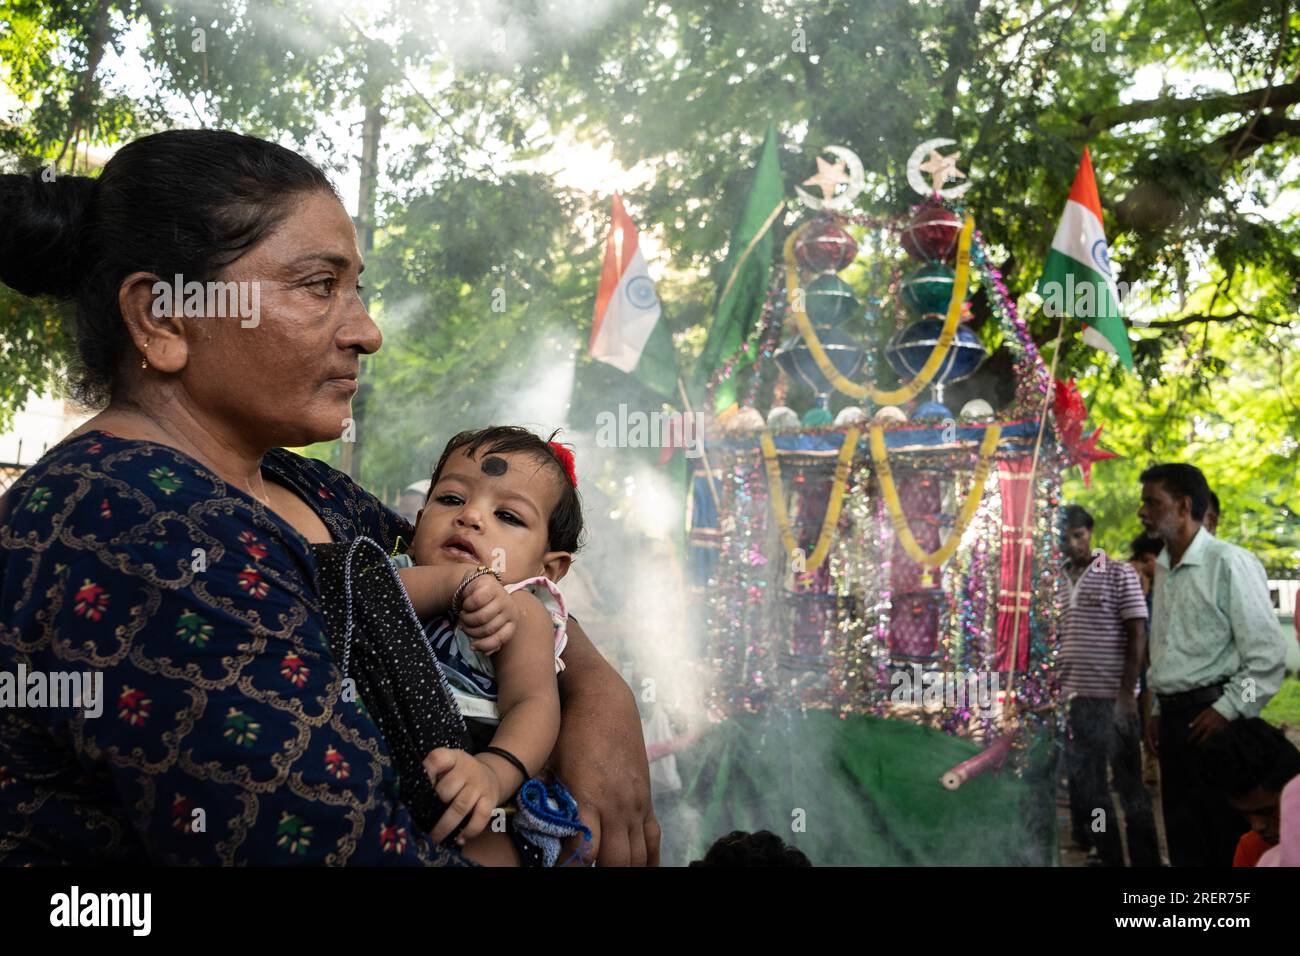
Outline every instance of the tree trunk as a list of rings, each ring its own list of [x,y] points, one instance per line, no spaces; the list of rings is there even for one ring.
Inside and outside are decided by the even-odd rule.
[[[954,6],[951,11],[953,28],[952,39],[948,52],[948,63],[941,81],[944,108],[935,119],[935,130],[940,136],[951,138],[955,137],[956,117],[959,83],[962,75],[970,66],[976,53],[975,44],[977,31],[975,22],[979,14],[980,0],[966,0],[961,7]]]
[[[363,256],[369,253],[374,245],[379,144],[384,121],[383,113],[378,101],[374,100],[367,105],[363,126],[363,130],[358,211],[356,222],[358,241]],[[364,297],[368,301],[368,292]]]
[[[368,98],[363,125],[358,208],[355,220],[359,246],[363,259],[372,251],[374,245],[380,138],[384,124],[381,89]],[[369,390],[363,380],[353,402],[354,441],[341,443],[340,469],[360,482],[360,447],[365,435],[364,420]],[[369,292],[362,291],[363,302],[369,307]],[[363,360],[362,371],[366,368]]]
[[[88,133],[93,131],[93,121],[97,84],[96,75],[110,36],[110,15],[113,5],[105,2],[97,11],[86,38],[87,48],[87,59],[78,90],[69,103],[69,128],[53,167],[58,168],[71,145],[72,155],[69,172],[75,172],[77,146],[83,129]]]

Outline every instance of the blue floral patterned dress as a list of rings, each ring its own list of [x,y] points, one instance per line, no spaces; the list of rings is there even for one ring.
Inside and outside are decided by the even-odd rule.
[[[328,648],[311,550],[303,537],[252,498],[173,448],[94,431],[55,446],[14,485],[0,508],[0,672],[101,674],[101,715],[85,707],[0,706],[0,862],[8,864],[458,864],[462,859],[418,831],[396,793],[397,779],[388,750],[360,700],[347,701]],[[277,449],[266,456],[262,471],[311,503],[338,542],[365,535],[391,550],[396,535],[410,536],[409,525],[326,464]]]

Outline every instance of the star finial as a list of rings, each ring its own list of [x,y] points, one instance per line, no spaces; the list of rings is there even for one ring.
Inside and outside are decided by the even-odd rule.
[[[844,160],[830,164],[819,155],[816,159],[818,166],[818,173],[803,182],[803,185],[816,185],[821,189],[824,199],[831,199],[835,194],[837,185],[848,184],[850,180]]]
[[[931,175],[934,190],[937,194],[946,182],[951,179],[965,178],[965,173],[956,168],[956,163],[961,154],[959,151],[945,157],[936,150],[931,148],[929,160],[919,165],[919,169]]]

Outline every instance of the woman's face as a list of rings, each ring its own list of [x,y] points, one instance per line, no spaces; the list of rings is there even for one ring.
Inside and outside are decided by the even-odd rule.
[[[351,400],[356,391],[360,356],[378,350],[383,338],[358,295],[358,277],[363,268],[352,221],[338,200],[326,191],[302,195],[277,229],[223,272],[222,282],[249,283],[240,287],[244,305],[256,303],[255,313],[245,309],[233,317],[204,319],[181,375],[188,394],[204,412],[232,425],[242,441],[259,447],[294,446],[338,438],[351,423]]]

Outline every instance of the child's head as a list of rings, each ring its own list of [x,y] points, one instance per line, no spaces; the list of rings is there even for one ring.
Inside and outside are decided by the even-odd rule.
[[[568,450],[557,449],[528,430],[512,426],[496,426],[457,434],[446,446],[434,470],[429,495],[419,515],[410,555],[418,565],[456,564],[487,565],[500,571],[504,583],[513,583],[542,574],[556,581],[563,577],[580,542],[583,526],[581,507],[569,466],[562,459]]]
[[[1131,561],[1137,568],[1141,574],[1149,580],[1154,576],[1157,559],[1164,546],[1163,542],[1158,538],[1145,534],[1140,534],[1131,543]]]
[[[812,867],[811,863],[805,854],[796,848],[788,845],[770,831],[763,830],[752,833],[736,831],[718,839],[707,852],[703,860],[691,861],[689,867]]]
[[[1205,762],[1211,781],[1227,796],[1229,804],[1246,818],[1255,832],[1268,843],[1277,844],[1279,837],[1281,792],[1288,782],[1300,775],[1300,752],[1282,730],[1256,717],[1233,720],[1207,740],[1204,748]]]

